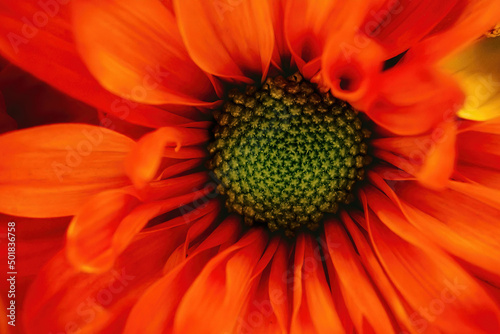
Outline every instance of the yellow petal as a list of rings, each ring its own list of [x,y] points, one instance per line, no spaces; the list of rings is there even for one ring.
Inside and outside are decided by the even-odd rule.
[[[453,57],[446,59],[444,65],[454,73],[466,95],[466,100],[458,115],[463,118],[478,121],[486,121],[500,116],[500,62],[497,61],[500,54],[500,37],[481,40],[481,41]]]

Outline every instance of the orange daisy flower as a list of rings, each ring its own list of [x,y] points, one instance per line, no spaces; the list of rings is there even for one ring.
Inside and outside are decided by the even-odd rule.
[[[2,61],[0,83],[13,81],[12,71],[47,90],[33,110],[34,121],[16,126],[12,108],[23,106],[22,93],[1,86],[0,117],[7,122],[0,139],[0,208],[8,245],[3,253],[11,275],[1,288],[15,293],[2,295],[2,332],[44,333],[500,333],[499,189],[500,139],[497,78],[491,75],[499,40],[490,38],[472,50],[465,47],[492,32],[500,19],[500,1],[357,0],[348,1],[264,0],[141,0],[30,0],[13,3],[1,0],[0,52],[7,60],[45,83],[41,83]],[[44,119],[45,102],[64,101],[68,117]]]

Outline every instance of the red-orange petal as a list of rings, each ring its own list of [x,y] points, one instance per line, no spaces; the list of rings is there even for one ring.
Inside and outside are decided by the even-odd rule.
[[[479,131],[468,131],[459,134],[457,138],[457,143],[458,157],[461,162],[471,164],[480,167],[489,168],[494,170],[498,170],[500,165],[500,135],[496,133],[491,133]]]
[[[381,46],[370,40],[364,41],[362,51],[357,50],[351,43],[351,39],[344,36],[335,34],[329,39],[322,58],[322,72],[325,83],[331,90],[332,94],[336,97],[348,101],[352,106],[364,111],[371,101],[373,93],[372,91],[373,87],[379,84],[378,79],[378,74],[381,70],[384,62],[388,57],[386,53]],[[352,40],[356,40],[361,37],[353,35]],[[350,49],[354,47],[354,51]]]
[[[284,14],[287,1],[285,0],[271,0],[271,4],[273,24],[275,39],[275,46],[273,56],[273,64],[278,68],[282,68],[282,66],[289,66],[291,61],[291,56],[290,51],[286,42],[285,36],[284,19]]]
[[[290,0],[286,2],[285,9],[284,28],[286,41],[295,62],[303,74],[309,79],[316,74],[320,66],[319,59],[322,54],[325,41],[328,35],[327,23],[331,17],[335,9],[338,15],[343,6],[345,14],[347,8],[335,1],[308,1]],[[330,25],[334,23],[336,28],[341,23],[341,20],[335,20]]]
[[[409,49],[422,39],[444,20],[448,14],[456,7],[460,7],[463,1],[459,0],[445,0],[437,2],[432,0],[425,0],[417,1],[407,0],[393,1],[389,0],[384,2],[382,6],[371,12],[362,25],[364,32],[368,36],[376,41],[389,52],[389,59]]]
[[[70,219],[67,217],[38,219],[0,215],[0,229],[6,232],[9,231],[14,234],[0,234],[0,259],[5,265],[4,267],[6,271],[12,271],[7,268],[9,260],[12,260],[11,252],[8,252],[8,247],[12,247],[11,242],[15,233],[15,248],[16,258],[15,271],[17,272],[15,284],[15,305],[17,310],[25,310],[25,298],[28,290],[33,281],[47,262],[51,260],[64,246],[65,232]],[[17,311],[15,326],[7,326],[7,321],[11,321],[4,313],[6,330],[4,332],[2,326],[2,322],[0,319],[0,333],[26,333],[25,327],[21,320],[23,312]],[[10,291],[10,281],[5,280],[0,282],[0,290],[5,291]],[[12,224],[7,224],[10,222],[15,222],[15,231],[12,230]],[[2,299],[9,301],[6,294]],[[7,331],[7,328],[16,329],[13,331]],[[11,313],[6,307],[4,310]]]
[[[293,295],[293,311],[291,321],[291,333],[335,333],[342,332],[342,325],[336,310],[330,290],[327,283],[321,256],[318,250],[319,245],[315,244],[311,237],[302,234],[297,237],[295,252],[295,259]]]
[[[267,242],[267,238],[263,230],[254,229],[248,232],[242,239],[213,258],[204,268],[183,297],[175,317],[173,333],[187,333],[198,332],[217,333],[232,332],[237,324],[238,315],[247,299],[252,286],[255,282],[252,276],[254,269],[263,253]],[[194,323],[192,319],[198,319]],[[193,307],[196,303],[197,307]]]
[[[398,292],[387,275],[376,256],[375,252],[369,241],[369,237],[364,229],[366,222],[361,213],[355,212],[352,219],[346,213],[342,213],[342,220],[348,230],[357,249],[364,267],[390,308],[391,313],[395,316],[401,329],[405,330],[409,333],[416,334],[420,333],[413,323],[414,313]],[[437,331],[428,328],[429,333],[437,334]],[[363,227],[356,225],[353,221],[354,218],[357,223]]]
[[[433,62],[464,48],[481,37],[498,23],[500,19],[500,2],[496,1],[482,0],[472,0],[468,1],[459,1],[455,7],[450,12],[440,25],[418,44],[413,46],[409,51],[407,57],[426,62]]]
[[[454,190],[447,190],[439,192],[423,189],[411,181],[399,184],[397,194],[388,187],[380,178],[372,176],[373,181],[385,192],[402,211],[410,223],[438,245],[452,254],[475,266],[483,269],[489,272],[496,282],[500,282],[500,260],[494,255],[500,251],[500,247],[497,241],[500,236],[500,230],[495,223],[500,213],[500,206],[493,207],[481,202],[480,198],[471,198],[465,190],[463,194]],[[459,182],[452,182],[453,187],[462,190]],[[474,225],[470,225],[470,221],[475,221]]]
[[[309,79],[313,76],[323,67],[341,59],[349,63],[352,49],[356,49],[355,53],[359,54],[359,43],[364,43],[368,39],[364,36],[360,37],[361,33],[359,31],[361,23],[369,12],[377,7],[381,0],[357,1],[357,0],[347,3],[340,1],[307,1],[293,0],[287,2],[285,14],[285,29],[286,39],[294,59],[302,73]],[[321,58],[326,47],[329,51],[330,55],[327,60],[323,59],[323,64],[321,64]]]
[[[197,248],[186,258],[149,288],[140,298],[132,310],[126,324],[124,334],[141,334],[145,332],[153,334],[167,333],[171,332],[174,319],[178,306],[187,290],[188,290],[208,262],[216,256],[218,250],[221,245],[236,238],[239,232],[239,221],[232,216],[222,222],[204,241],[205,246]],[[143,320],[146,314],[150,320],[145,324]],[[151,308],[153,304],[155,312],[151,314]],[[193,228],[199,223],[198,222],[192,225]]]
[[[388,130],[399,135],[414,135],[427,132],[440,123],[452,120],[454,116],[464,101],[464,95],[456,82],[449,76],[432,67],[415,66],[415,64],[404,64],[383,73],[372,84],[370,91],[373,97],[371,104],[364,111],[373,121]]]
[[[82,273],[78,268],[74,268],[68,261],[64,252],[58,253],[42,270],[29,290],[22,316],[22,320],[26,328],[26,333],[35,334],[42,332],[47,333],[56,333],[79,330],[83,333],[121,333],[128,314],[138,298],[138,294],[143,291],[155,281],[160,273],[165,259],[183,240],[188,225],[184,224],[174,229],[152,231],[144,233],[137,237],[111,270],[97,274]]]
[[[425,187],[433,189],[444,189],[454,172],[457,158],[457,150],[456,145],[457,131],[455,122],[451,120],[442,123],[435,127],[432,132],[425,136],[413,137],[392,137],[376,139],[373,142],[374,147],[379,148],[374,151],[376,156],[381,159],[416,177]]]
[[[91,72],[103,86],[112,92],[131,100],[151,104],[178,104],[205,105],[216,98],[212,83],[206,74],[193,63],[185,49],[177,27],[175,17],[159,1],[149,0],[145,1],[135,0],[113,1],[76,0],[72,2],[73,18],[73,30],[80,53]]]
[[[338,277],[343,297],[353,322],[358,332],[363,332],[369,325],[374,333],[390,333],[394,331],[393,327],[387,311],[375,288],[372,284],[370,278],[366,273],[362,265],[349,237],[338,221],[329,221],[325,223],[325,234],[327,245],[326,250],[328,252]]]
[[[252,285],[251,291],[238,316],[239,320],[233,331],[236,332],[272,334],[279,333],[287,333],[281,329],[271,303],[271,298],[275,299],[276,296],[283,297],[279,292],[273,291],[273,297],[269,293],[269,283],[270,261],[273,259],[278,247],[282,242],[280,237],[275,237],[270,242],[261,258],[255,267],[251,278],[255,281]]]
[[[250,82],[249,78],[260,80],[266,76],[273,52],[274,42],[273,23],[271,13],[271,6],[267,0],[240,1],[219,1],[187,0],[174,0],[174,6],[180,30],[189,53],[194,61],[206,72],[222,77],[246,82]]]
[[[53,217],[74,215],[90,197],[104,190],[122,187],[131,183],[125,175],[124,161],[126,156],[132,148],[134,143],[130,138],[101,127],[79,124],[59,124],[32,128],[8,133],[0,137],[0,151],[3,157],[0,163],[0,173],[2,180],[0,187],[0,211],[8,214],[31,217]]]
[[[179,124],[190,121],[186,118],[156,107],[139,104],[117,96],[104,89],[96,80],[88,70],[81,58],[74,41],[71,26],[71,17],[70,2],[63,4],[56,2],[45,11],[40,6],[38,0],[27,0],[22,2],[11,3],[0,6],[0,12],[3,19],[0,28],[0,53],[18,66],[70,96],[84,102],[101,110],[109,112],[120,118],[132,122],[152,127],[167,124]],[[49,17],[47,11],[58,14]],[[35,19],[40,20],[37,27],[34,22]]]
[[[418,180],[426,187],[431,189],[438,190],[446,188],[447,184],[455,169],[456,157],[456,125],[452,122],[441,123],[443,134],[435,144],[435,146],[428,154],[422,167],[416,175]]]
[[[162,160],[166,146],[175,147],[175,152],[179,152],[183,146],[191,146],[209,141],[209,132],[203,129],[199,129],[178,127],[164,127],[143,136],[137,143],[127,158],[126,163],[126,167],[127,173],[132,181],[138,188],[142,188],[155,177]]]
[[[418,230],[411,226],[404,216],[382,194],[370,190],[367,194],[367,203],[374,212],[366,211],[367,222],[371,240],[380,261],[392,281],[401,294],[417,313],[414,317],[419,321],[418,328],[434,327],[444,332],[457,332],[492,333],[500,331],[500,312],[498,306],[480,285],[475,277],[468,273],[451,257],[435,245],[429,242]]]
[[[288,333],[289,329],[290,311],[290,297],[288,288],[290,284],[283,277],[283,273],[287,271],[290,256],[290,252],[285,243],[281,243],[278,248],[273,258],[270,270],[268,287],[269,291],[269,300],[272,306],[277,322],[282,333]]]
[[[79,212],[73,219],[67,231],[67,245],[66,249],[67,255],[73,265],[87,272],[104,272],[113,266],[116,259],[127,247],[133,239],[150,220],[162,214],[173,210],[189,203],[206,195],[207,191],[194,191],[193,188],[201,188],[206,181],[206,177],[188,179],[182,186],[173,183],[170,188],[171,196],[179,196],[148,203],[141,203],[137,197],[122,189],[100,193],[85,204]]]
[[[459,161],[455,171],[459,175],[460,175],[459,179],[464,179],[469,182],[475,184],[483,186],[484,188],[488,188],[492,190],[500,190],[500,178],[499,171],[494,169],[478,166],[467,163],[462,163]]]

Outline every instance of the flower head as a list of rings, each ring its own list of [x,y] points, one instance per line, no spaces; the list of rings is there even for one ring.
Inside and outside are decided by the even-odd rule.
[[[42,226],[43,232],[19,239],[20,247],[49,245],[34,272],[22,303],[23,332],[148,333],[424,333],[497,333],[500,329],[498,223],[499,115],[497,98],[498,85],[494,79],[485,87],[467,81],[477,65],[487,73],[491,64],[478,62],[466,47],[485,36],[499,21],[500,3],[493,1],[409,1],[202,0],[142,1],[53,0],[2,5],[0,51],[6,59],[64,93],[89,105],[76,115],[98,115],[99,119],[77,119],[11,131],[0,136],[0,211],[18,220],[23,232]],[[499,41],[491,38],[477,48],[494,49]],[[474,97],[481,101],[476,107],[469,104]]]

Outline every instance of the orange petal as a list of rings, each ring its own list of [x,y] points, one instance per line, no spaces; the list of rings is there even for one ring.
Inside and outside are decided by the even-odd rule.
[[[226,227],[223,229],[216,229],[210,238],[202,240],[200,243],[192,245],[192,248],[188,252],[189,254],[198,253],[211,248],[216,247],[213,245],[219,246],[219,253],[231,246],[237,241],[240,236],[241,230],[241,221],[239,217],[234,215],[231,215],[222,222],[226,224]]]
[[[288,291],[288,282],[283,279],[283,273],[287,272],[290,252],[285,243],[280,243],[272,262],[269,277],[268,287],[269,291],[269,300],[272,306],[276,320],[282,333],[288,333],[289,329],[290,309],[289,310],[290,298]]]
[[[0,174],[3,179],[0,186],[0,211],[14,215],[33,217],[52,217],[74,215],[88,198],[104,190],[122,187],[130,184],[125,174],[124,161],[126,156],[132,148],[133,141],[127,137],[101,127],[78,124],[59,124],[32,128],[8,133],[0,137],[0,146],[3,158],[0,164]]]
[[[197,167],[201,165],[204,161],[203,159],[195,158],[196,159],[191,159],[179,162],[169,166],[163,170],[163,171],[157,179],[162,180],[190,170],[194,170]]]
[[[436,190],[444,189],[447,185],[449,180],[453,173],[455,168],[456,154],[456,125],[452,122],[442,123],[443,134],[435,146],[429,153],[422,167],[417,174],[417,178],[425,187]]]
[[[17,326],[8,326],[7,321],[11,321],[5,313],[0,312],[5,318],[5,331],[3,331],[2,320],[0,320],[0,333],[26,333],[26,329],[22,321],[25,297],[30,286],[43,267],[63,248],[65,239],[65,231],[70,220],[68,217],[56,218],[48,218],[38,219],[0,215],[0,229],[6,233],[0,234],[0,259],[5,265],[5,271],[9,272],[7,265],[12,258],[11,254],[8,250],[9,244],[12,240],[12,234],[8,235],[8,227],[15,235],[16,268],[13,270],[17,272],[15,286],[15,305],[18,310],[15,325]],[[10,289],[10,282],[6,280],[0,281],[0,290],[8,292]],[[12,224],[8,225],[9,222],[15,222],[15,231],[12,230]],[[7,294],[1,298],[8,302]],[[11,313],[6,307],[4,312]],[[15,329],[15,331],[10,331],[10,329]],[[9,236],[11,240],[7,240]]]
[[[355,3],[344,4],[340,1],[328,3],[332,4],[337,3],[339,8],[334,11],[334,24],[328,22],[325,27],[328,31],[322,59],[322,72],[325,83],[331,90],[333,95],[348,102],[359,110],[365,110],[372,97],[372,91],[378,84],[378,74],[382,71],[385,60],[391,57],[384,48],[366,35],[379,24],[380,16],[376,11],[380,9],[392,12],[391,3],[383,0],[360,1],[357,7],[362,9],[353,10],[351,6],[356,6]],[[373,15],[377,16],[374,20]]]
[[[285,39],[284,20],[284,14],[287,0],[272,0],[271,3],[273,24],[275,39],[275,45],[273,57],[273,63],[277,68],[281,68],[284,66],[289,66],[291,61],[290,57],[291,57],[289,49]]]
[[[442,73],[435,69],[410,65],[402,65],[382,73],[372,87],[375,98],[371,104],[364,112],[377,124],[398,135],[413,135],[427,132],[434,126],[442,122],[452,120],[456,112],[463,102],[464,96],[457,84],[451,77]]]
[[[291,323],[291,333],[339,333],[343,331],[342,325],[335,308],[329,286],[328,285],[326,279],[321,256],[318,250],[320,245],[315,245],[311,238],[302,234],[298,238],[296,242],[295,255],[294,296],[293,311]]]
[[[164,213],[171,211],[202,197],[207,195],[207,190],[192,192],[194,187],[202,187],[205,180],[194,179],[193,182],[187,182],[181,187],[174,184],[170,189],[172,196],[183,194],[182,196],[174,197],[160,201],[141,204],[139,200],[125,190],[119,190],[104,192],[91,199],[73,219],[67,233],[67,255],[73,265],[87,272],[103,272],[112,267],[116,259],[130,243],[138,232],[146,225],[148,221]]]
[[[433,129],[432,133],[428,135],[417,137],[392,137],[376,139],[373,141],[373,145],[381,150],[375,150],[375,155],[379,158],[388,162],[410,174],[414,175],[425,187],[433,189],[441,189],[445,188],[455,169],[456,155],[457,155],[456,142],[457,134],[456,125],[454,121],[442,123]]]
[[[286,38],[288,44],[291,52],[300,70],[307,78],[311,78],[319,70],[321,65],[318,61],[321,58],[326,41],[329,37],[350,34],[356,30],[357,25],[368,11],[370,6],[364,1],[347,4],[340,1],[308,1],[292,0],[287,2],[284,22]]]
[[[240,231],[240,221],[233,216],[228,217],[221,224],[216,219],[220,212],[220,205],[217,199],[209,201],[206,205],[202,205],[171,220],[166,224],[162,224],[160,228],[170,228],[186,224],[191,224],[189,228],[184,241],[172,254],[167,260],[163,269],[163,274],[168,274],[189,257],[225,243],[233,243],[238,239]],[[211,233],[209,238],[205,238],[212,228],[215,222],[217,228]],[[202,235],[201,240],[201,243],[198,238]],[[218,240],[224,240],[217,244]]]
[[[395,316],[401,329],[413,334],[422,333],[416,327],[410,315],[414,316],[413,310],[407,306],[407,304],[398,292],[392,283],[378,260],[374,250],[370,244],[364,229],[355,224],[351,218],[347,214],[343,213],[342,220],[348,230],[357,249],[364,267],[382,295],[390,308],[391,313]],[[366,226],[366,222],[360,213],[355,215],[356,222],[361,225]],[[427,332],[437,334],[437,331],[428,328]]]
[[[462,182],[454,181],[449,181],[449,188],[489,205],[490,206],[499,209],[500,207],[500,190],[492,188],[478,184]]]
[[[270,261],[273,259],[277,249],[282,242],[280,237],[276,237],[271,240],[258,264],[255,267],[252,277],[255,281],[253,285],[250,293],[238,317],[238,323],[233,332],[242,333],[267,333],[267,334],[284,333],[287,331],[280,327],[271,302],[271,298],[276,300],[278,298],[282,302],[284,296],[277,291],[273,291],[272,298],[270,293],[269,285]]]
[[[376,214],[366,211],[369,234],[380,262],[401,294],[416,312],[412,317],[418,330],[424,331],[427,327],[435,328],[443,332],[458,332],[493,333],[500,331],[500,312],[497,306],[474,277],[469,274],[448,255],[425,239],[421,233],[410,225],[406,218],[379,193],[371,191],[367,193],[367,202]]]
[[[188,252],[190,252],[190,246],[193,241],[201,235],[206,232],[210,225],[215,221],[217,216],[220,212],[220,205],[219,201],[215,199],[193,210],[182,215],[184,222],[188,220],[194,220],[198,218],[198,216],[204,217],[198,220],[189,229],[182,247],[182,261],[188,256]],[[202,250],[197,250],[198,253]],[[167,272],[165,268],[164,267],[164,271]]]
[[[500,260],[494,255],[500,251],[500,247],[497,241],[500,236],[500,229],[496,225],[497,218],[500,214],[500,206],[495,208],[480,202],[481,199],[469,197],[465,190],[463,195],[453,189],[439,192],[423,189],[416,184],[410,182],[406,182],[399,185],[397,195],[385,184],[379,178],[373,178],[379,187],[390,196],[394,203],[400,207],[410,223],[438,245],[454,255],[476,266],[480,267],[496,276],[496,282],[500,277]],[[459,182],[451,182],[458,189],[462,190]],[[476,221],[472,226],[470,221]]]
[[[175,151],[178,152],[182,146],[189,146],[207,142],[209,139],[209,134],[207,130],[176,127],[164,127],[148,134],[141,138],[130,154],[127,158],[126,163],[127,173],[132,181],[137,187],[142,188],[151,180],[154,178],[160,165],[163,155],[166,146],[175,146]]]
[[[338,221],[330,221],[325,223],[325,233],[327,245],[327,249],[341,285],[341,291],[352,320],[358,332],[362,332],[366,330],[366,326],[370,326],[374,333],[389,333],[394,331],[391,321],[385,308],[363,267],[349,237]]]
[[[498,1],[481,0],[459,1],[453,10],[452,9],[441,25],[438,27],[419,43],[411,48],[407,54],[408,58],[413,58],[431,62],[441,59],[446,56],[463,48],[481,37],[495,26],[499,22],[500,4]]]
[[[500,135],[495,133],[482,132],[478,131],[469,131],[458,134],[457,141],[458,158],[460,162],[482,167],[498,170],[500,165]]]
[[[302,279],[302,273],[304,264],[305,238],[301,233],[298,237],[295,243],[293,266],[293,271],[287,271],[287,283],[293,283],[292,294],[292,309],[290,323],[290,334],[309,333],[313,333],[315,330],[308,307],[307,306]]]
[[[193,60],[205,71],[217,76],[249,82],[248,77],[259,80],[266,77],[273,52],[274,42],[273,24],[269,2],[265,0],[241,1],[215,1],[209,2],[201,0],[174,0],[174,6],[180,30],[187,48]]]
[[[139,104],[116,96],[105,89],[99,84],[88,70],[82,61],[75,45],[71,28],[71,16],[70,3],[52,2],[43,9],[37,0],[27,0],[20,3],[14,3],[0,7],[0,14],[3,19],[0,28],[0,53],[18,66],[70,96],[97,108],[111,113],[122,119],[136,123],[154,127],[158,126],[158,121],[162,124],[178,124],[188,122],[186,118],[155,107]],[[47,11],[55,14],[44,20]],[[33,21],[34,17],[40,20],[37,26]]]
[[[254,268],[254,270],[252,274],[252,278],[256,278],[261,275],[263,271],[267,268],[274,256],[282,240],[280,237],[275,237],[270,240],[270,241],[267,246],[264,253],[259,260],[257,264]]]
[[[126,215],[141,202],[138,199],[120,189],[100,193],[92,198],[81,208],[80,213],[74,217],[67,233],[68,239],[68,243],[67,247],[68,257],[75,266],[85,271],[95,271],[96,267],[102,267],[103,263],[96,263],[96,258],[102,261],[103,256],[102,251],[110,248],[110,243],[117,226]],[[106,258],[110,258],[111,254],[107,254]],[[108,270],[109,266],[104,269]]]
[[[247,302],[239,316],[238,326],[235,329],[235,333],[275,334],[279,333],[283,334],[287,333],[280,326],[269,300],[268,288],[267,271],[266,271],[257,286],[254,286],[254,291],[247,300]]]
[[[74,35],[80,52],[89,69],[101,84],[110,91],[134,101],[152,104],[178,104],[205,105],[216,97],[211,80],[190,59],[183,45],[176,23],[174,15],[165,8],[159,1],[149,0],[131,0],[102,2],[93,0],[79,0],[72,2]]]
[[[340,284],[337,273],[335,272],[328,250],[326,249],[327,245],[326,238],[324,234],[319,241],[324,253],[324,260],[326,269],[325,271],[328,276],[331,293],[338,316],[346,333],[354,333],[354,325],[351,318],[348,310],[346,306],[346,302],[342,295]]]
[[[288,0],[285,6],[284,28],[286,41],[294,60],[297,64],[302,73],[304,73],[304,66],[321,57],[323,49],[326,33],[320,31],[325,30],[324,24],[335,7],[336,2],[332,1],[328,2],[316,2]],[[306,77],[311,78],[320,68],[313,69]]]
[[[173,13],[174,13],[173,2],[173,0],[161,0],[162,4],[170,11]]]
[[[238,316],[244,303],[247,299],[253,283],[252,273],[262,255],[267,242],[266,234],[261,230],[255,229],[250,231],[238,242],[217,255],[207,264],[188,290],[184,296],[177,310],[174,325],[174,333],[187,333],[198,332],[217,333],[232,332],[237,324]],[[192,319],[199,320],[193,323]],[[197,307],[193,307],[196,303]]]
[[[240,222],[233,218],[228,218],[217,227],[205,240],[208,246],[194,252],[180,264],[160,279],[147,290],[140,298],[132,310],[129,317],[125,328],[124,333],[129,334],[139,334],[147,332],[153,334],[160,333],[171,332],[175,314],[183,296],[212,258],[216,256],[218,247],[227,241],[235,237],[239,232],[238,226]],[[144,323],[143,319],[147,314],[149,321]]]
[[[79,330],[83,333],[121,333],[123,329],[129,311],[138,299],[138,295],[154,282],[160,273],[166,257],[182,242],[187,226],[183,224],[175,229],[157,231],[143,234],[135,239],[131,245],[120,258],[115,267],[108,271],[98,274],[91,274],[83,273],[69,263],[64,253],[60,253],[48,263],[31,286],[26,299],[26,306],[23,311],[23,320],[28,334],[45,333],[56,333],[65,332],[69,329],[73,331]]]
[[[322,63],[323,76],[326,83],[334,96],[347,101],[356,108],[364,111],[372,98],[372,91],[373,85],[378,85],[378,74],[382,69],[384,62],[388,57],[386,53],[379,45],[372,41],[364,42],[362,52],[349,43],[350,39],[340,35],[335,34],[329,40],[324,52]],[[357,40],[358,36],[354,36],[351,40]]]
[[[461,163],[460,160],[456,168],[456,173],[467,180],[472,183],[479,184],[487,188],[498,190],[500,190],[500,179],[498,170],[472,165],[465,163]]]
[[[206,183],[210,180],[209,174],[204,171],[200,172],[192,172],[186,175],[180,176],[173,178],[169,178],[162,180],[151,182],[149,187],[138,193],[142,201],[146,202],[165,199],[184,194],[189,191],[193,192],[202,189]]]
[[[410,0],[400,0],[398,1],[386,1],[381,7],[371,12],[362,26],[365,28],[363,32],[373,39],[390,52],[388,58],[391,58],[409,49],[440,24],[443,19],[450,13],[455,6],[460,6],[461,0],[445,0],[438,2],[431,0],[422,0],[417,2]]]

